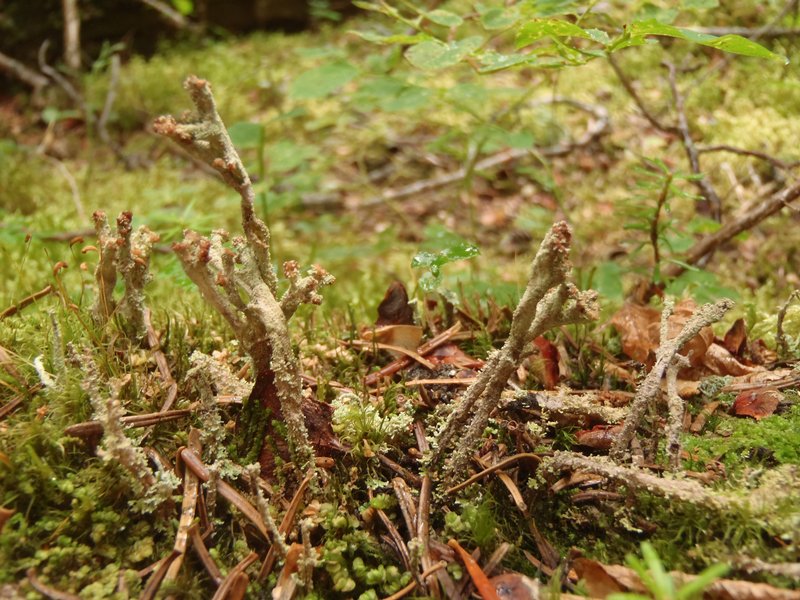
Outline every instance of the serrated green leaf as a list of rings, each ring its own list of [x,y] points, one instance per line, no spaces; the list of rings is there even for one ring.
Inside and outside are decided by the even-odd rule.
[[[234,146],[240,149],[249,149],[261,147],[264,142],[264,126],[258,123],[248,122],[243,121],[235,123],[228,127],[229,134]]]
[[[529,45],[545,37],[555,38],[564,37],[578,37],[586,39],[592,39],[591,35],[581,27],[567,21],[556,19],[538,19],[527,23],[520,28],[517,34],[515,42],[517,48],[521,48]]]
[[[313,99],[322,98],[332,93],[350,81],[358,75],[358,69],[346,61],[338,61],[315,68],[300,75],[292,84],[290,90],[291,97],[295,99]]]
[[[458,27],[463,23],[463,19],[458,15],[449,11],[441,9],[437,9],[432,11],[425,13],[425,17],[433,23],[447,27]]]
[[[669,25],[652,20],[634,22],[625,29],[631,40],[641,40],[650,35],[671,37],[685,40],[711,47],[727,52],[740,55],[777,60],[787,64],[789,59],[772,52],[759,44],[741,36],[730,34],[719,37]]]

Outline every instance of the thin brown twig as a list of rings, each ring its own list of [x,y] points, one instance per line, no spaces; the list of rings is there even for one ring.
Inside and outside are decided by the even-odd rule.
[[[370,374],[365,377],[364,382],[366,386],[373,386],[380,382],[381,380],[392,376],[401,370],[409,366],[412,362],[411,358],[403,356],[376,372]],[[417,350],[417,354],[423,357],[448,341],[455,333],[459,332],[462,326],[460,321],[420,346]]]
[[[175,420],[187,417],[191,415],[193,409],[178,409],[161,412],[149,413],[137,415],[128,415],[121,417],[120,422],[127,427],[144,427]],[[65,435],[76,437],[90,437],[102,434],[103,430],[103,426],[100,421],[94,420],[71,425],[64,430]]]
[[[607,58],[615,74],[625,90],[634,102],[644,117],[652,126],[661,131],[667,133],[678,133],[677,127],[664,125],[659,119],[655,117],[641,98],[631,82],[613,55],[609,54]]]
[[[800,166],[800,160],[787,162],[771,155],[767,153],[755,150],[750,150],[727,144],[719,144],[711,146],[697,147],[698,154],[720,152],[726,152],[743,156],[748,156],[756,158],[769,163],[778,168],[784,170],[790,170]]]
[[[214,594],[211,600],[222,600],[227,597],[233,587],[238,587],[240,577],[249,566],[258,559],[258,555],[255,551],[251,553],[231,569]]]
[[[410,593],[416,588],[417,584],[416,582],[411,582],[395,593],[383,599],[384,600],[399,600],[401,599]],[[424,580],[446,566],[448,565],[445,561],[439,561],[423,571],[421,578]]]
[[[199,526],[196,522],[189,530],[189,535],[192,541],[192,546],[201,562],[204,566],[207,572],[217,586],[223,581],[222,573],[208,550],[202,536],[199,531]]]
[[[488,171],[529,156],[552,157],[563,156],[578,148],[587,146],[605,134],[610,126],[610,117],[605,107],[581,102],[570,98],[555,96],[546,100],[530,103],[534,106],[544,104],[563,104],[571,106],[594,117],[583,135],[578,139],[535,150],[516,148],[505,150],[475,162],[471,169],[463,167],[449,173],[428,179],[415,182],[401,188],[384,190],[381,194],[358,203],[354,208],[367,208],[403,199],[462,181],[469,176],[470,172]]]
[[[35,569],[32,567],[27,570],[26,575],[27,579],[33,588],[44,597],[53,600],[79,600],[79,596],[66,592],[61,591],[45,584],[38,579]]]
[[[697,149],[692,137],[685,109],[685,100],[677,85],[677,70],[674,64],[665,60],[662,64],[668,69],[668,79],[678,120],[678,130],[681,135],[685,152],[689,161],[691,170],[693,174],[700,176],[694,183],[709,206],[713,218],[717,221],[721,221],[722,203],[717,193],[700,169],[699,157]]]
[[[507,458],[499,462],[484,469],[461,483],[451,487],[445,490],[445,494],[452,494],[457,492],[480,480],[486,476],[496,471],[506,468],[518,461],[525,459],[534,460],[537,464],[541,462],[541,457],[533,453],[520,453]]]
[[[683,262],[689,265],[694,265],[700,262],[705,257],[710,257],[719,247],[732,239],[739,234],[752,228],[762,221],[790,205],[800,197],[800,179],[791,185],[780,190],[756,205],[742,213],[732,220],[727,222],[717,231],[703,238],[690,248],[683,258]],[[686,266],[673,263],[665,268],[665,274],[670,277],[676,277],[686,270]]]
[[[40,299],[54,292],[55,288],[51,283],[42,289],[24,298],[14,305],[10,306],[1,312],[0,313],[0,321],[6,318],[14,315],[26,307]]]

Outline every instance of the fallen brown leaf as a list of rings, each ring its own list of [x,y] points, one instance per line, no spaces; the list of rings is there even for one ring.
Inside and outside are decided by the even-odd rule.
[[[559,363],[559,352],[555,345],[541,335],[534,339],[534,343],[540,352],[542,367],[542,381],[544,388],[550,390],[554,389],[558,386],[560,375],[558,361]]]
[[[620,425],[596,425],[590,430],[581,430],[576,433],[576,440],[579,445],[597,450],[606,450],[610,449],[616,436],[623,427]]]
[[[757,390],[741,392],[734,401],[731,411],[735,416],[748,416],[758,420],[773,414],[783,397],[782,393],[775,389],[771,388],[762,388]]]
[[[395,281],[390,284],[382,301],[378,307],[378,318],[376,322],[376,326],[391,325],[413,325],[414,321],[413,309],[409,303],[409,298],[405,287],[400,281]]]
[[[747,343],[746,327],[745,326],[744,319],[738,318],[726,333],[722,344],[725,349],[732,354],[736,356],[740,356],[746,347]]]

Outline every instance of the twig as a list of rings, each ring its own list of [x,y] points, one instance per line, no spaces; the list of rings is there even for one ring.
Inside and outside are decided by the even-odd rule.
[[[76,209],[76,213],[79,219],[83,222],[87,221],[86,212],[81,197],[80,191],[76,180],[66,165],[61,160],[49,155],[44,155],[56,168],[65,180],[70,188],[73,203]]]
[[[544,157],[554,157],[563,156],[578,148],[589,145],[608,131],[610,124],[609,115],[605,107],[581,102],[565,97],[556,96],[547,100],[532,103],[533,106],[547,104],[566,104],[591,115],[593,119],[582,136],[576,140],[538,149],[533,154]],[[366,208],[401,199],[426,192],[459,182],[469,176],[468,168],[462,167],[452,172],[425,180],[415,182],[401,188],[385,190],[380,195],[360,202],[354,208]],[[531,150],[516,148],[503,151],[476,162],[472,168],[472,172],[488,171],[532,155]]]
[[[432,487],[432,481],[429,473],[424,471],[421,483],[417,511],[416,536],[420,541],[422,548],[420,560],[424,572],[428,572],[434,565],[430,549],[430,518]],[[414,425],[414,432],[418,449],[424,455],[428,453],[430,449],[423,424],[417,420]],[[428,589],[423,588],[423,592],[428,592],[435,598],[441,598],[441,591],[437,583],[437,579],[423,573],[420,578]]]
[[[399,600],[401,599],[413,591],[418,584],[415,582],[411,582],[395,593],[383,599],[384,600]],[[426,579],[441,569],[447,566],[446,561],[439,561],[428,568],[422,573],[421,578]]]
[[[27,570],[26,575],[27,579],[33,588],[44,597],[53,600],[79,600],[80,597],[74,594],[57,590],[43,583],[38,579],[35,568],[32,567]]]
[[[783,37],[793,37],[800,36],[800,29],[792,28],[773,28],[765,30],[764,27],[757,28],[737,27],[694,27],[693,31],[717,36],[732,35],[737,35],[751,39],[773,39]]]
[[[278,528],[279,533],[284,537],[288,534],[306,491],[311,481],[311,476],[307,476],[301,483],[294,495],[286,512]],[[272,570],[277,556],[277,548],[270,547],[259,571],[257,581],[262,582],[268,577]]]
[[[722,210],[722,202],[714,189],[700,169],[698,151],[692,138],[685,110],[684,98],[677,85],[675,65],[665,60],[662,64],[668,69],[668,79],[678,120],[678,130],[681,135],[685,151],[693,174],[700,176],[694,183],[708,204],[714,219],[720,222]]]
[[[258,555],[255,551],[251,553],[231,569],[214,594],[211,600],[222,600],[228,597],[231,593],[231,589],[240,585],[240,577],[249,566],[258,559]]]
[[[13,58],[1,52],[0,53],[0,69],[16,78],[34,89],[34,94],[38,93],[41,89],[49,85],[50,81],[48,78],[40,74]]]
[[[697,264],[705,257],[710,257],[719,247],[732,239],[739,234],[750,229],[767,218],[780,211],[783,207],[788,206],[800,197],[800,179],[790,186],[784,188],[725,224],[717,231],[703,238],[690,248],[683,259],[686,264],[691,265]],[[673,263],[665,268],[665,274],[671,277],[676,277],[686,270],[685,266]]]
[[[498,470],[503,469],[520,460],[527,459],[532,460],[538,464],[542,460],[540,456],[532,453],[521,453],[507,458],[495,464],[488,467],[459,484],[446,490],[444,494],[452,494],[457,492],[480,480],[486,476]]]
[[[791,303],[795,300],[800,299],[800,289],[793,291],[781,306],[777,313],[776,336],[776,343],[779,355],[782,359],[789,355],[789,349],[788,344],[783,327],[784,320],[788,309]]]
[[[671,126],[666,126],[657,119],[647,107],[639,95],[613,55],[609,54],[607,58],[616,75],[623,87],[639,109],[642,114],[651,125],[662,132],[678,133],[677,127]]]
[[[192,546],[209,575],[217,586],[224,580],[221,572],[209,552],[206,546],[202,536],[199,532],[199,527],[196,522],[189,530],[189,534],[192,541]]]
[[[24,298],[14,305],[10,306],[1,312],[0,313],[0,321],[6,318],[14,315],[26,307],[32,304],[38,300],[54,292],[55,288],[51,283],[42,289]]]
[[[144,4],[155,10],[163,17],[166,22],[176,29],[181,30],[187,29],[193,32],[197,32],[201,30],[201,26],[188,20],[184,15],[174,9],[166,3],[159,0],[139,0]]]
[[[411,358],[405,356],[396,360],[374,373],[369,374],[364,379],[365,386],[373,386],[380,382],[384,378],[390,377],[401,370],[409,366],[412,362]],[[450,340],[452,336],[459,332],[462,326],[460,321],[420,346],[417,350],[417,354],[423,357]]]
[[[189,530],[194,520],[198,497],[199,481],[196,475],[189,470],[184,470],[183,498],[179,523],[174,546],[174,550],[179,554],[169,567],[165,576],[165,581],[171,581],[176,579],[182,565],[189,539]],[[192,428],[189,433],[187,447],[200,456],[202,452],[199,429]]]
[[[156,570],[150,577],[146,585],[138,600],[154,600],[172,562],[179,556],[179,552],[173,550],[170,554],[159,562]]]
[[[176,409],[174,410],[162,411],[137,415],[127,415],[120,418],[120,422],[127,427],[146,427],[187,417],[191,415],[193,409]],[[64,434],[69,436],[78,437],[92,437],[103,433],[103,424],[97,420],[93,420],[71,425],[64,429]]]
[[[681,348],[703,328],[719,320],[735,305],[731,300],[724,299],[712,304],[706,304],[699,308],[696,312],[686,323],[678,335],[671,339],[667,340],[665,335],[667,319],[671,313],[671,304],[666,305],[662,317],[662,334],[659,347],[656,352],[656,362],[639,387],[629,409],[629,413],[615,441],[611,451],[611,456],[618,460],[623,458],[630,444],[650,402],[660,393],[660,383],[665,373],[674,360]]]
[[[265,525],[257,509],[248,501],[234,488],[221,479],[217,481],[217,493],[241,511],[244,515],[256,528],[265,540],[269,540],[270,536]],[[178,452],[178,458],[203,482],[208,482],[210,477],[209,469],[205,466],[200,458],[191,450],[185,448]]]
[[[800,166],[800,161],[787,162],[777,158],[767,153],[759,151],[740,148],[729,144],[719,144],[715,145],[702,147],[697,147],[698,154],[718,152],[726,152],[743,156],[750,156],[762,160],[771,164],[777,168],[784,170],[790,170]]]
[[[173,405],[177,397],[178,389],[178,385],[171,373],[167,359],[164,353],[161,349],[161,345],[159,337],[152,324],[151,316],[151,312],[149,308],[145,308],[143,316],[147,342],[149,347],[152,351],[161,378],[164,385],[167,389],[167,395],[160,409],[161,413],[169,411]]]

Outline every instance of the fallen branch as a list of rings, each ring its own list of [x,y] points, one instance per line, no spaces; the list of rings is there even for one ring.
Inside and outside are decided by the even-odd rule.
[[[1,52],[0,53],[0,69],[33,88],[34,94],[38,93],[41,89],[49,85],[50,82],[48,78],[40,74],[13,58]]]
[[[789,206],[800,197],[800,179],[791,185],[775,193],[755,206],[745,211],[713,233],[703,238],[690,248],[682,259],[685,264],[692,265],[698,264],[703,259],[710,258],[716,250],[739,234],[752,228],[762,221],[778,212],[783,208]],[[665,275],[672,278],[677,277],[686,270],[686,266],[673,263],[664,268]]]
[[[548,100],[532,103],[533,106],[548,104],[565,104],[587,113],[593,117],[583,135],[578,139],[534,150],[518,148],[506,150],[476,162],[471,170],[464,167],[452,172],[429,179],[416,182],[400,188],[386,190],[377,196],[358,203],[354,208],[366,208],[424,193],[464,180],[471,173],[491,170],[530,156],[554,157],[563,156],[578,148],[587,146],[607,132],[610,125],[609,115],[605,107],[581,102],[568,98],[557,96]]]

